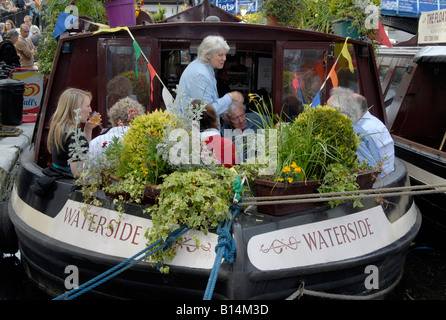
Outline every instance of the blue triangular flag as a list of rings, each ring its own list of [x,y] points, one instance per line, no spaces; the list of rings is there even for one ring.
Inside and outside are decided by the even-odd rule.
[[[59,15],[55,25],[55,29],[53,33],[53,39],[57,38],[59,36],[69,28],[70,28],[73,23],[78,19],[78,17],[71,14],[65,12],[61,12]]]
[[[319,91],[314,98],[312,104],[311,102],[311,106],[316,107],[319,105],[320,105],[320,91]]]

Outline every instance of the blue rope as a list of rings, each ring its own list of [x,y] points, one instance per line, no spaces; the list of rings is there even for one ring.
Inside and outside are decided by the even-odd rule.
[[[214,263],[208,282],[203,298],[203,300],[211,300],[215,287],[222,259],[224,258],[227,263],[233,263],[234,259],[234,255],[236,248],[235,242],[231,235],[230,230],[233,221],[238,212],[240,211],[241,207],[237,206],[233,206],[231,212],[232,210],[232,216],[231,220],[227,220],[223,223],[220,223],[217,229],[218,239],[218,243],[215,249],[217,254]]]
[[[182,226],[170,234],[163,244],[161,239],[152,244],[133,256],[129,258],[112,268],[92,279],[80,286],[76,288],[53,299],[54,300],[60,300],[62,299],[69,300],[73,299],[107,281],[108,280],[121,273],[132,266],[141,261],[155,252],[161,249],[165,249],[169,247],[174,243],[175,243],[176,239],[185,233],[190,229],[186,226]],[[140,259],[135,259],[142,254],[144,254]]]

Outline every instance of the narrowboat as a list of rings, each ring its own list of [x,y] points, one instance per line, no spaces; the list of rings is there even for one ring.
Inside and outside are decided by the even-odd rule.
[[[319,293],[342,299],[371,299],[386,296],[400,278],[408,248],[421,227],[421,215],[410,194],[393,194],[362,199],[363,207],[357,208],[346,202],[334,208],[324,205],[282,215],[266,214],[253,207],[241,209],[234,219],[230,232],[235,244],[234,262],[222,261],[211,298],[221,300],[274,299],[295,298],[300,293]],[[150,225],[150,216],[142,214],[142,205],[126,205],[122,214],[105,197],[103,207],[92,207],[94,226],[81,214],[82,195],[70,177],[57,176],[45,192],[37,193],[31,188],[50,166],[51,160],[46,148],[49,121],[61,92],[68,87],[76,87],[93,92],[92,108],[105,116],[107,108],[107,82],[117,75],[135,70],[132,39],[126,30],[111,32],[85,32],[77,34],[64,33],[60,39],[54,65],[39,116],[32,146],[21,154],[17,178],[6,210],[14,226],[22,260],[29,278],[52,297],[58,297],[69,289],[66,285],[76,269],[80,285],[85,283],[146,248],[144,232]],[[183,69],[194,58],[198,44],[206,35],[222,35],[231,47],[226,63],[228,86],[245,94],[267,92],[271,97],[275,112],[292,116],[297,106],[289,101],[290,94],[299,91],[303,103],[311,103],[320,85],[333,65],[346,39],[338,36],[294,29],[281,26],[255,25],[244,23],[205,1],[200,4],[161,23],[132,26],[128,28],[167,87],[176,84]],[[205,234],[191,230],[186,233],[174,259],[168,263],[170,270],[169,274],[161,273],[147,261],[140,261],[125,271],[81,295],[79,299],[99,298],[108,299],[202,299],[213,271],[218,236],[215,230]],[[336,74],[340,85],[351,88],[366,97],[374,115],[387,122],[387,117],[372,46],[368,43],[349,39],[347,43],[355,70],[351,73],[345,64],[340,64]],[[147,77],[146,86],[140,82],[133,88],[145,103],[148,111],[163,107],[161,82],[154,78],[152,84],[149,71],[145,70]],[[396,158],[394,172],[374,184],[378,188],[404,187],[410,185],[405,165]],[[331,84],[329,80],[320,95],[322,104],[327,100]],[[109,231],[104,227],[111,220],[120,221],[120,227]],[[197,247],[191,239],[196,235],[204,246]],[[150,93],[153,86],[153,101]]]
[[[387,125],[393,137],[395,144],[395,154],[406,165],[412,185],[446,185],[446,155],[445,151],[446,127],[442,120],[445,111],[440,107],[446,92],[444,88],[444,81],[441,75],[446,65],[446,46],[436,44],[425,44],[417,45],[417,34],[411,41],[389,48],[380,48],[377,57],[377,65],[380,76],[386,112],[388,121]],[[417,195],[415,199],[423,215],[424,221],[436,232],[429,232],[430,236],[439,235],[446,231],[445,208],[446,195],[443,191],[432,194]]]

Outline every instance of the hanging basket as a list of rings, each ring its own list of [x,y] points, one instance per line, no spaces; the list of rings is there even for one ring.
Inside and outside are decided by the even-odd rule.
[[[135,0],[115,0],[103,3],[104,8],[105,8],[110,27],[112,28],[120,26],[133,26],[136,24],[135,5]]]

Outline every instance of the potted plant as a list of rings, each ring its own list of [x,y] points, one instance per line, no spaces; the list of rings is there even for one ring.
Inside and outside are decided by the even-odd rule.
[[[184,225],[188,226],[190,229],[199,230],[206,234],[210,229],[215,229],[220,222],[231,219],[231,215],[229,209],[230,205],[230,201],[233,196],[233,186],[235,179],[235,172],[224,167],[215,167],[214,170],[198,169],[190,171],[177,171],[165,176],[163,182],[160,186],[161,190],[158,203],[153,206],[148,208],[147,212],[151,214],[153,226],[146,231],[145,235],[148,240],[148,244],[154,243],[160,239],[166,240],[169,234],[178,228]],[[151,261],[156,261],[161,272],[168,273],[170,268],[159,266],[164,262],[171,260],[175,256],[176,246],[173,246],[167,250],[162,250],[158,251],[151,256]],[[199,241],[195,237],[196,245],[200,245]],[[181,243],[182,239],[177,240]]]
[[[263,0],[261,3],[261,10],[265,13],[266,19],[266,24],[279,24],[288,26],[292,26],[297,16],[297,13],[301,5],[300,0],[290,0],[286,1],[280,0]]]
[[[112,28],[120,26],[134,26],[136,23],[136,15],[135,13],[136,9],[136,5],[135,0],[103,0],[103,5],[106,11],[106,12],[110,27]]]
[[[375,38],[375,30],[366,26],[365,22],[369,14],[368,7],[372,5],[379,7],[380,3],[380,0],[330,0],[328,7],[330,11],[330,14],[333,18],[333,32],[338,35],[355,39],[359,39],[362,35],[373,39]]]
[[[345,191],[358,190],[360,186],[356,182],[358,164],[355,155],[358,148],[359,139],[353,130],[350,119],[340,113],[337,109],[326,106],[320,106],[316,108],[307,106],[294,122],[284,122],[280,117],[276,117],[277,139],[277,150],[266,150],[266,154],[277,154],[277,163],[275,172],[267,176],[258,177],[253,181],[255,196],[269,196],[336,191],[339,186]],[[258,210],[262,212],[277,215],[281,215],[299,211],[316,206],[316,203],[304,203],[302,204],[258,205]],[[336,183],[331,184],[327,177],[324,183],[324,179],[329,173],[336,178],[348,176],[348,179],[336,179]],[[257,103],[258,108],[265,110],[265,104],[261,98]],[[269,136],[264,139],[269,142]],[[360,204],[356,201],[355,206]]]
[[[153,112],[135,117],[131,123],[130,128],[122,138],[113,140],[109,146],[105,146],[105,163],[102,170],[107,178],[104,182],[104,189],[108,194],[127,195],[127,201],[141,202],[145,197],[152,198],[159,194],[159,190],[157,191],[156,185],[161,182],[161,176],[172,171],[172,169],[168,163],[162,159],[157,150],[157,146],[165,134],[164,127],[174,121],[174,116],[166,111],[155,110]]]

